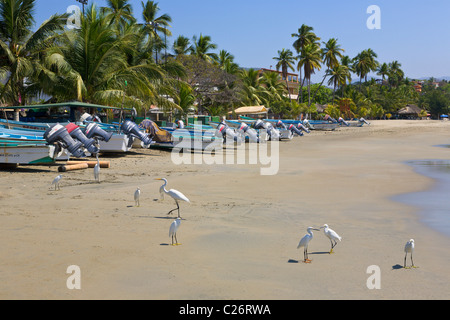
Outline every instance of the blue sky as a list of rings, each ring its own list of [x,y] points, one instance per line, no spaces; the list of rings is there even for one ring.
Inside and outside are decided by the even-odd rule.
[[[172,38],[168,39],[171,43],[179,34],[190,38],[201,33],[211,36],[213,42],[218,45],[218,50],[227,50],[235,56],[235,61],[242,67],[268,68],[276,63],[272,58],[277,55],[277,51],[284,48],[293,50],[292,45],[294,40],[291,36],[303,23],[312,26],[316,34],[325,42],[330,38],[337,38],[346,55],[353,57],[362,50],[371,48],[377,53],[379,62],[399,61],[406,75],[411,78],[450,76],[450,0],[398,0],[394,1],[380,0],[325,0],[319,1],[291,0],[159,0],[160,14],[167,13],[172,17]],[[36,24],[40,24],[52,14],[66,12],[68,5],[82,5],[74,0],[36,0],[35,16]],[[369,5],[377,5],[381,12],[381,29],[369,30],[365,23],[370,15],[366,11]],[[141,21],[142,9],[141,0],[130,0],[136,18]],[[106,0],[89,0],[89,4],[94,3],[99,6],[106,6]],[[311,81],[321,81],[321,71]]]

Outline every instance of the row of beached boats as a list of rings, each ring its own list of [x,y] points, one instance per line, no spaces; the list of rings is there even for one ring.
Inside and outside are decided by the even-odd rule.
[[[347,122],[342,119],[335,120],[330,117],[322,121],[257,119],[245,118],[237,120],[228,120],[224,119],[220,122],[210,122],[206,124],[195,123],[186,126],[180,121],[160,128],[153,120],[145,119],[138,125],[130,119],[125,119],[119,123],[102,123],[87,115],[78,122],[29,122],[0,119],[0,164],[43,164],[71,158],[83,158],[93,156],[99,153],[124,153],[129,151],[133,148],[173,148],[191,151],[220,150],[226,145],[245,143],[262,143],[272,140],[289,140],[312,130],[333,130],[340,126],[361,126],[368,122],[363,119]]]

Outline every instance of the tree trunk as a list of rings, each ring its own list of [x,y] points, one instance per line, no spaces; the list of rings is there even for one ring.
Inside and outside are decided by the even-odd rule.
[[[313,96],[313,101],[316,95],[323,83],[326,77],[326,75],[325,75],[322,81],[319,86],[315,92]],[[311,105],[311,101],[310,100],[308,107]]]

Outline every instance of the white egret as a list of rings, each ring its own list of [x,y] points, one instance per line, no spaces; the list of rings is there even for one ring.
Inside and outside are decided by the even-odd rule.
[[[60,189],[60,185],[59,185],[61,178],[62,180],[63,175],[61,174],[59,175],[53,180],[52,185],[54,184],[55,186],[55,191],[57,188]]]
[[[140,195],[141,192],[139,187],[138,187],[135,192],[134,195],[135,204],[138,208],[140,205],[140,201],[139,203]]]
[[[97,162],[94,167],[94,176],[95,180],[99,183],[101,181],[99,181],[100,165],[98,155],[98,154],[97,152],[96,159],[97,157]]]
[[[414,240],[415,239],[410,239],[406,244],[404,249],[405,253],[404,264],[404,268],[408,268],[406,269],[413,268],[417,268],[414,264],[412,255],[415,247]],[[411,267],[406,267],[406,264],[407,254],[410,253],[411,263],[412,264]]]
[[[300,247],[304,247],[304,262],[306,263],[310,263],[311,261],[312,260],[308,259],[308,253],[307,251],[309,243],[312,240],[313,236],[312,230],[319,231],[321,230],[312,227],[308,227],[307,229],[307,233],[300,241],[297,247],[298,250]]]
[[[172,246],[176,245],[180,245],[182,243],[178,243],[176,235],[179,227],[181,223],[181,218],[178,217],[171,223],[169,231],[169,237],[173,238],[172,239]],[[174,241],[174,237],[175,239],[175,244]]]
[[[342,237],[340,236],[326,224],[325,224],[321,227],[319,227],[324,229],[324,234],[330,239],[331,245],[331,249],[329,253],[333,253],[333,250],[334,248],[337,244],[337,242],[342,240]]]
[[[190,203],[190,200],[183,194],[179,191],[174,189],[166,190],[165,187],[167,184],[167,179],[163,178],[158,178],[154,180],[160,180],[164,181],[164,183],[160,188],[160,193],[163,200],[164,198],[164,193],[167,194],[175,200],[177,207],[177,208],[171,210],[167,213],[169,214],[176,210],[178,210],[178,217],[181,218],[180,215],[179,205],[178,201],[182,200],[187,202]]]

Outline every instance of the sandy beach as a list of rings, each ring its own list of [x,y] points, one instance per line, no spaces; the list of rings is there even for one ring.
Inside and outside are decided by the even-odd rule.
[[[58,174],[58,166],[32,166],[0,171],[2,186],[0,190],[0,237],[2,245],[0,259],[0,299],[256,299],[450,299],[449,238],[421,223],[417,208],[393,201],[395,195],[427,189],[433,185],[433,180],[418,174],[404,161],[427,159],[450,159],[450,149],[436,146],[450,143],[450,121],[380,121],[358,128],[340,128],[331,132],[318,131],[280,143],[280,158],[278,174],[261,176],[259,164],[173,164],[170,152],[153,149],[134,149],[126,155],[102,155],[101,160],[110,160],[111,168],[101,168],[99,184],[94,181],[92,169],[65,172],[60,191],[55,191],[50,183]],[[162,177],[168,178],[168,188],[180,189],[192,203],[180,203],[182,220],[178,234],[179,246],[172,246],[167,231],[176,214],[168,216],[167,212],[175,207],[173,199],[158,200]],[[321,230],[315,232],[309,247],[312,264],[303,263],[303,249],[297,250],[297,244],[309,226],[319,227],[326,223],[343,237],[333,253],[329,255],[330,243]],[[66,268],[75,264],[81,269],[81,290],[68,290]],[[415,239],[414,263],[420,268],[403,270],[404,244],[411,238]],[[379,266],[381,289],[369,289],[366,284],[370,275],[366,269],[372,265]],[[138,186],[141,190],[141,206],[134,207],[133,193]]]

